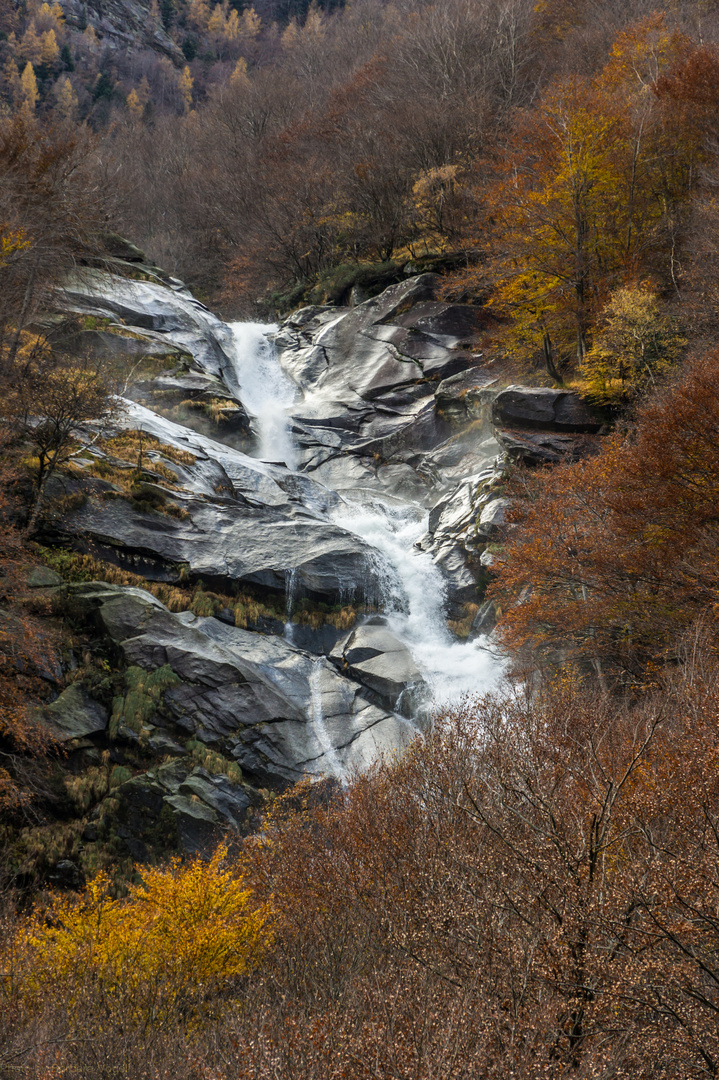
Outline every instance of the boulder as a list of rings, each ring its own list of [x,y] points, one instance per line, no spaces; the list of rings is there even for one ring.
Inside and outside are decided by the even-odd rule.
[[[108,724],[108,714],[105,708],[91,698],[81,684],[73,683],[59,695],[56,700],[44,708],[43,714],[54,736],[61,742],[67,742],[104,731]]]
[[[28,588],[50,588],[59,586],[63,584],[63,578],[48,567],[41,566],[34,568],[28,576],[27,582]]]
[[[424,680],[408,649],[383,623],[371,620],[355,628],[333,648],[330,657],[344,673],[357,680],[375,694],[379,704],[394,711],[403,703],[406,710],[410,704],[410,696],[405,692],[415,690],[415,698],[424,685]]]
[[[579,396],[570,391],[545,387],[530,387],[515,385],[499,392],[494,399],[492,406],[492,420],[495,426],[522,429],[539,429],[545,431],[569,433],[597,433],[603,424]]]

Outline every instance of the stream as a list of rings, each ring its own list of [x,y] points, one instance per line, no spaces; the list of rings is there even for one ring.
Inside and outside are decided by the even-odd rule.
[[[503,661],[483,636],[466,642],[453,637],[446,624],[446,586],[441,572],[430,555],[417,549],[416,544],[427,528],[428,511],[418,503],[386,499],[363,488],[348,494],[348,485],[343,482],[339,508],[332,512],[333,523],[364,540],[374,551],[381,588],[380,604],[389,629],[409,650],[429,688],[434,708],[446,707],[494,689],[503,676]],[[255,456],[266,462],[284,464],[291,473],[298,468],[297,447],[292,435],[292,409],[303,394],[282,367],[271,339],[278,327],[257,323],[231,323],[235,384],[233,388],[253,418],[257,437]],[[289,580],[285,637],[292,642],[292,579]],[[322,716],[317,715],[312,718],[321,739]]]

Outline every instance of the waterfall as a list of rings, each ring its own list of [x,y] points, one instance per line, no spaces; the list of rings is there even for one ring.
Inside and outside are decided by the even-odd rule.
[[[288,572],[286,576],[285,595],[285,612],[284,637],[290,644],[294,644],[294,627],[292,621],[293,610],[297,596],[297,570],[293,567]]]
[[[340,515],[334,515],[335,523],[362,538],[379,553],[384,569],[384,611],[389,629],[407,646],[429,686],[435,706],[447,706],[467,696],[474,696],[487,692],[497,685],[503,675],[503,665],[496,652],[488,647],[486,639],[480,638],[468,643],[456,640],[445,625],[446,588],[441,572],[429,554],[418,550],[415,545],[426,530],[427,513],[412,505],[398,506],[374,500],[370,505],[349,507]]]
[[[503,664],[484,638],[469,642],[456,641],[446,626],[446,593],[443,575],[430,556],[414,546],[426,530],[427,512],[414,504],[396,505],[375,499],[368,503],[348,503],[333,516],[334,523],[363,539],[377,554],[377,567],[383,586],[382,605],[389,629],[407,646],[430,689],[435,706],[442,707],[491,690],[502,677]],[[256,418],[259,438],[258,456],[263,460],[284,462],[291,471],[297,468],[299,454],[292,438],[289,413],[299,391],[283,370],[269,337],[278,327],[257,323],[229,323],[234,346],[237,393],[248,411]],[[329,759],[331,743],[323,718],[319,688],[323,660],[314,666],[310,681],[313,727]],[[292,609],[296,600],[296,572],[288,574],[284,637],[293,643]],[[332,767],[342,768],[337,760]]]
[[[346,773],[340,761],[325,722],[322,700],[322,680],[323,670],[326,663],[324,657],[318,657],[313,663],[309,679],[310,697],[310,720],[313,731],[322,749],[322,754],[329,768],[330,774],[346,785]]]
[[[282,462],[291,470],[296,469],[298,461],[297,448],[291,436],[288,412],[296,397],[297,387],[281,368],[274,346],[266,335],[276,332],[278,327],[271,324],[236,322],[228,325],[232,335],[232,342],[236,391],[246,409],[256,419],[260,458],[265,461]]]

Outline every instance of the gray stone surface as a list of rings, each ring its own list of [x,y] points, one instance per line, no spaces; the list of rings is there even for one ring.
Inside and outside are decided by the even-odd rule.
[[[66,742],[104,731],[108,723],[108,714],[105,708],[90,697],[82,685],[78,683],[73,683],[59,695],[56,700],[43,709],[44,716],[56,738],[61,742]]]
[[[307,654],[284,641],[232,627],[213,618],[198,618],[188,612],[174,615],[141,590],[97,586],[91,583],[67,588],[79,608],[84,607],[120,647],[127,663],[153,670],[168,664],[183,682],[166,693],[163,709],[175,725],[193,738],[230,754],[256,783],[280,784],[297,780],[303,775],[342,776],[355,769],[364,769],[381,754],[394,751],[411,737],[413,728],[366,698],[359,684],[339,673],[328,660]]]
[[[233,388],[234,370],[231,360],[232,343],[229,328],[191,295],[179,281],[170,288],[158,282],[134,280],[100,270],[84,269],[64,283],[63,296],[66,310],[81,314],[121,320],[128,330],[138,332],[142,337],[157,335],[159,340],[192,355],[201,370],[224,379],[227,386]]]
[[[305,308],[289,317],[275,339],[282,366],[304,392],[304,399],[294,406],[295,432],[302,451],[303,467],[323,482],[342,489],[354,484],[408,498],[424,498],[432,487],[431,478],[421,470],[421,454],[438,446],[450,434],[450,420],[437,409],[434,396],[439,381],[473,369],[476,361],[468,349],[479,333],[478,312],[465,306],[447,304],[434,300],[437,278],[426,273],[389,288],[380,295],[350,308]],[[487,378],[481,371],[473,382],[477,385]],[[357,457],[357,464],[348,463],[348,455]]]
[[[91,497],[56,525],[57,533],[72,541],[79,550],[90,550],[130,570],[138,570],[151,580],[173,582],[185,575],[228,590],[236,583],[251,583],[284,593],[290,574],[294,573],[298,589],[310,596],[338,603],[341,599],[376,600],[378,589],[373,552],[361,540],[325,520],[320,520],[299,509],[248,505],[229,500],[222,504],[172,494],[187,516],[184,521],[156,511],[146,513],[132,508],[126,500]]]
[[[337,663],[340,670],[370,689],[385,707],[394,710],[399,709],[401,697],[408,701],[407,690],[414,690],[414,697],[420,696],[424,685],[424,680],[408,649],[385,625],[372,620],[358,626],[336,645],[330,654],[330,659]]]
[[[554,465],[567,460],[575,460],[592,455],[599,450],[601,436],[593,434],[569,434],[531,430],[522,430],[497,427],[495,431],[497,440],[511,461],[518,462],[531,466],[542,465]]]

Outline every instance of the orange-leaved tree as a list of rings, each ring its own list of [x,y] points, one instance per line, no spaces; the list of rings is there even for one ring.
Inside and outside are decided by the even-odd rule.
[[[498,167],[497,181],[485,196],[491,231],[489,268],[459,274],[457,282],[471,285],[473,276],[493,280],[492,303],[497,312],[509,319],[507,345],[527,358],[543,355],[549,374],[558,381],[567,365],[581,363],[588,351],[597,315],[613,289],[650,272],[667,281],[673,274],[680,214],[692,188],[695,138],[685,139],[675,116],[670,126],[653,87],[659,75],[688,50],[687,38],[667,28],[662,17],[651,17],[620,36],[603,71],[594,79],[576,77],[553,82],[536,105],[520,114]]]
[[[510,650],[529,649],[532,657],[581,658],[597,666],[605,663],[638,676],[648,660],[671,652],[682,633],[698,619],[716,627],[719,594],[719,349],[691,362],[680,380],[642,408],[630,437],[614,436],[597,457],[516,481],[516,491],[520,496],[515,525],[492,590],[505,612],[499,629]]]

